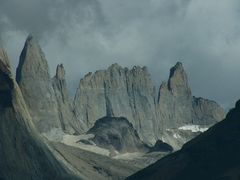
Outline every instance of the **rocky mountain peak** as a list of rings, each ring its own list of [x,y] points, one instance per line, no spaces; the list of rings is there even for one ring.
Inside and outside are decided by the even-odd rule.
[[[36,39],[31,35],[29,35],[26,41],[23,49],[21,54],[19,64],[17,68],[16,78],[30,113],[36,126],[41,133],[49,132],[52,128],[64,129],[61,121],[59,117],[59,113],[58,104],[57,98],[53,88],[52,80],[49,73],[48,63],[42,50]],[[60,65],[57,71],[57,75],[60,79],[64,77],[64,71],[62,66]],[[62,87],[64,86],[64,82],[60,82],[59,86]]]
[[[122,65],[121,67],[118,63],[116,63],[112,64],[111,66],[109,66],[108,70],[117,69],[122,69]]]
[[[177,62],[175,66],[170,69],[170,74],[168,82],[168,87],[170,91],[171,91],[173,95],[178,96],[186,95],[191,95],[191,91],[189,86],[188,81],[187,75],[181,62]]]
[[[60,80],[66,79],[65,78],[65,70],[63,64],[58,64],[60,65],[57,65],[56,73],[55,77]]]
[[[34,79],[34,77],[42,79],[49,79],[50,77],[49,72],[49,68],[44,54],[37,40],[31,35],[29,35],[25,43],[24,47],[20,56],[20,59],[16,74],[16,78],[17,82],[19,82],[23,79],[30,79],[28,78]]]

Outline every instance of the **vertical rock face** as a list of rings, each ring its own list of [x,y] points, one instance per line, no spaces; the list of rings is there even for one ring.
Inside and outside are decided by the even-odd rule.
[[[162,121],[162,128],[166,129],[169,128],[176,128],[181,126],[185,124],[191,124],[192,122],[192,98],[191,91],[189,87],[186,73],[181,63],[178,62],[172,69],[171,67],[169,79],[167,83],[164,82],[161,86],[159,91],[158,104],[158,109],[161,121]]]
[[[50,78],[48,65],[44,55],[40,47],[36,41],[33,37],[29,36],[26,42],[23,50],[21,54],[19,64],[17,68],[16,79],[18,83],[23,95],[29,110],[32,117],[36,126],[40,132],[45,132],[50,131],[51,128],[57,128],[61,127],[61,123],[58,117],[58,111],[57,104],[54,92],[52,87],[51,78]]]
[[[30,116],[22,96],[19,88],[13,77],[11,72],[10,67],[6,53],[0,48],[0,160],[0,179],[34,179],[38,180],[49,179],[62,179],[62,177],[66,172],[56,159],[55,159],[47,148],[42,142],[37,134],[33,125],[32,120]]]
[[[89,73],[81,80],[74,99],[73,107],[67,93],[67,87],[65,77],[65,71],[63,65],[58,65],[55,77],[50,78],[47,61],[40,47],[33,37],[29,36],[26,42],[21,55],[16,77],[18,83],[20,87],[30,113],[36,126],[40,132],[45,133],[50,132],[49,136],[57,136],[51,129],[59,129],[64,132],[72,134],[76,132],[80,133],[88,130],[93,127],[96,120],[106,116],[109,117],[126,117],[133,125],[142,140],[147,144],[152,145],[159,139],[166,140],[167,143],[171,144],[181,145],[196,135],[195,133],[191,136],[189,132],[179,133],[177,129],[185,130],[185,125],[199,125],[208,127],[224,118],[224,112],[222,108],[214,102],[200,98],[193,97],[188,83],[187,75],[181,63],[177,63],[171,70],[168,82],[163,82],[161,86],[157,97],[155,88],[146,67],[142,67],[136,66],[131,69],[123,68],[115,63],[106,70],[100,70],[93,74]],[[179,136],[186,136],[184,138]]]
[[[82,121],[87,125],[86,130],[92,127],[97,119],[106,116],[120,117],[121,116],[126,117],[131,122],[143,141],[152,144],[158,139],[165,139],[169,144],[173,144],[174,147],[179,148],[183,143],[200,133],[201,128],[200,125],[206,128],[223,119],[225,115],[223,109],[215,102],[199,98],[193,97],[191,91],[188,81],[187,75],[182,64],[178,62],[171,70],[168,82],[163,82],[161,86],[157,97],[153,83],[146,67],[141,68],[136,66],[130,70],[114,64],[106,70],[97,71],[95,74],[90,73],[85,76],[81,81],[74,100],[74,109],[78,119]],[[183,127],[187,125],[196,125],[193,133],[187,127]],[[182,132],[178,132],[180,127]],[[199,129],[197,134],[196,129]]]
[[[192,96],[191,91],[189,87],[186,73],[181,63],[178,62],[170,71],[170,75],[168,83],[163,83],[160,87],[158,101],[158,108],[161,121],[164,129],[171,128],[177,128],[183,126],[187,124],[204,125],[212,125],[220,120],[224,119],[225,115],[224,111],[218,104],[213,101],[208,100],[201,98],[197,98]]]
[[[56,76],[52,79],[50,78],[48,65],[45,56],[36,40],[31,36],[29,36],[26,41],[25,45],[20,57],[20,61],[18,66],[16,75],[16,79],[19,85],[25,100],[30,113],[36,126],[41,133],[45,133],[50,131],[55,128],[72,133],[73,131],[69,123],[69,119],[73,119],[73,115],[69,112],[71,111],[69,106],[68,99],[66,91],[66,84],[64,78],[65,71],[59,66],[57,70]]]
[[[75,115],[73,112],[72,103],[70,103],[70,101],[67,90],[67,86],[65,78],[65,72],[64,67],[61,63],[60,65],[58,65],[56,70],[56,74],[52,79],[53,88],[54,90],[57,102],[58,108],[59,117],[61,124],[62,129],[66,132],[73,133],[76,131],[81,132],[82,126],[81,128],[81,124],[77,120]]]
[[[154,125],[156,120],[155,103],[155,89],[146,68],[136,67],[130,70],[122,67],[116,64],[114,64],[106,70],[97,71],[95,74],[88,73],[81,81],[75,97],[74,104],[75,111],[79,119],[83,120],[87,126],[88,129],[92,127],[97,119],[106,116],[113,116],[118,117],[123,116],[128,118],[138,132],[141,138],[145,140],[145,142],[154,143],[155,139]]]
[[[218,122],[224,119],[225,113],[223,109],[216,103],[212,101],[201,98],[197,98],[192,95],[188,82],[187,75],[184,69],[182,64],[178,62],[170,71],[170,74],[168,82],[163,82],[159,89],[158,104],[157,110],[159,119],[159,131],[161,134],[160,138],[164,139],[167,143],[171,144],[175,149],[179,149],[183,144],[191,139],[200,133],[204,130]]]

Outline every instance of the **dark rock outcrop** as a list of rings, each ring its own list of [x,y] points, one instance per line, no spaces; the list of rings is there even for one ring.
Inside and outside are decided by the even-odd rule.
[[[130,180],[153,179],[176,180],[181,179],[188,180],[197,179],[195,180],[210,179],[221,179],[228,180],[239,179],[240,175],[240,157],[238,152],[240,151],[240,120],[240,100],[236,104],[235,108],[231,110],[226,117],[226,119],[220,122],[211,128],[206,132],[197,137],[184,145],[182,149],[179,151],[160,160],[154,164],[143,170],[128,178]]]
[[[136,130],[134,129],[132,124],[125,118],[121,117],[105,117],[96,121],[95,125],[88,131],[88,134],[92,134],[95,135],[93,139],[92,140],[97,146],[111,150],[113,153],[116,151],[120,153],[133,152],[147,152],[149,151],[149,147],[141,141]]]
[[[150,148],[151,153],[152,152],[156,151],[167,152],[172,152],[174,150],[173,147],[168,144],[163,142],[164,141],[158,140],[157,141],[154,146]]]
[[[33,179],[39,180],[56,179],[74,179],[69,177],[67,171],[61,163],[57,161],[50,151],[48,149],[36,132],[30,115],[28,111],[20,90],[12,75],[7,55],[4,50],[0,49],[0,179],[24,179],[28,180]]]

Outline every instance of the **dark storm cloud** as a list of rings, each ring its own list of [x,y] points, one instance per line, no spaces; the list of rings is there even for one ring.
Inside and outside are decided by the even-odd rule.
[[[216,100],[228,108],[239,96],[240,86],[238,82],[240,65],[240,33],[239,14],[240,6],[238,0],[129,0],[43,0],[39,1],[33,0],[0,0],[0,34],[11,57],[16,67],[17,59],[27,34],[31,32],[38,37],[48,59],[52,73],[57,63],[63,62],[66,68],[71,91],[73,92],[80,78],[89,71],[105,68],[112,63],[117,62],[123,66],[142,65],[148,65],[156,84],[167,79],[169,69],[177,61],[183,61],[193,90],[193,94]]]
[[[96,0],[42,0],[41,1],[37,0],[0,0],[1,5],[0,8],[0,12],[1,18],[0,23],[1,27],[1,31],[12,30],[20,30],[28,32],[32,32],[40,38],[45,34],[54,32],[58,28],[65,26],[71,25],[72,21],[79,21],[87,20],[90,16],[94,16],[94,18],[101,18],[101,14],[99,14],[99,6]]]

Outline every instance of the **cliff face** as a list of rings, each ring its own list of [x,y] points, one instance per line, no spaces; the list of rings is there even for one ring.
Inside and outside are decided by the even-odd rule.
[[[192,96],[190,88],[188,84],[187,76],[185,72],[181,63],[177,63],[172,69],[171,67],[169,79],[167,83],[163,82],[161,86],[159,91],[158,104],[157,111],[159,112],[159,116],[162,122],[161,123],[163,130],[171,128],[177,128],[183,125],[188,124],[192,124]]]
[[[162,133],[160,138],[162,138],[166,142],[172,145],[175,149],[179,149],[183,144],[204,131],[211,126],[225,118],[225,113],[223,109],[216,102],[201,98],[197,98],[192,95],[190,87],[189,87],[187,75],[183,67],[182,63],[178,62],[175,66],[170,69],[170,74],[168,82],[163,82],[159,90],[158,103],[157,110],[160,123],[158,127],[161,127],[158,131]]]
[[[75,97],[74,104],[75,111],[79,119],[83,121],[87,126],[87,128],[91,128],[94,124],[96,120],[107,115],[108,116],[113,116],[117,117],[124,116],[130,121],[138,132],[141,138],[148,142],[154,142],[155,138],[154,124],[156,120],[155,105],[155,89],[146,68],[135,67],[132,69],[123,68],[116,64],[114,64],[106,70],[98,71],[94,74],[87,74],[81,81]]]
[[[185,144],[181,150],[162,159],[152,165],[130,177],[129,180],[154,179],[174,180],[181,179],[190,180],[194,179],[198,180],[207,179],[238,179],[240,175],[240,155],[239,157],[240,143],[239,139],[240,137],[240,101],[238,101],[234,109],[230,110],[225,120],[222,121],[217,124],[204,133]]]
[[[152,145],[159,139],[165,140],[168,143],[173,144],[176,149],[189,140],[198,134],[184,129],[179,130],[182,126],[191,125],[202,126],[206,128],[223,119],[225,115],[223,110],[217,103],[201,98],[197,98],[193,97],[188,82],[187,75],[181,63],[177,63],[171,70],[168,82],[163,82],[161,86],[157,97],[155,89],[156,89],[146,68],[136,67],[130,70],[114,64],[107,69],[88,74],[81,80],[74,101],[74,108],[78,119],[86,124],[88,129],[92,127],[96,120],[107,115],[117,117],[124,116],[131,122],[139,134],[140,138],[145,142]]]
[[[156,89],[152,81],[149,73],[146,67],[142,67],[136,66],[130,69],[114,64],[106,70],[100,70],[93,74],[89,73],[81,80],[74,99],[73,106],[68,96],[65,75],[65,71],[62,65],[58,66],[54,77],[50,78],[47,61],[38,43],[30,36],[27,40],[21,55],[16,77],[29,110],[35,124],[39,131],[49,136],[57,136],[52,129],[58,129],[69,134],[85,132],[95,125],[96,120],[106,116],[111,117],[126,117],[137,131],[141,139],[146,143],[153,146],[157,140],[160,139],[172,145],[177,149],[184,143],[196,135],[196,132],[192,133],[180,127],[188,125],[197,125],[206,128],[223,119],[224,117],[224,111],[217,103],[201,98],[197,98],[193,97],[188,82],[187,75],[181,63],[177,63],[170,71],[170,75],[168,81],[161,84],[157,97]]]
[[[61,127],[61,123],[58,117],[58,111],[57,104],[54,92],[52,87],[51,78],[50,78],[48,65],[44,55],[40,47],[36,41],[33,37],[29,36],[26,42],[23,50],[21,54],[19,64],[17,68],[16,79],[18,83],[23,95],[26,102],[27,106],[36,126],[40,132],[46,132],[51,130],[51,128],[57,128]]]
[[[58,112],[59,117],[63,131],[72,134],[76,132],[80,133],[83,131],[82,128],[83,124],[80,124],[80,121],[77,121],[75,114],[74,115],[72,104],[70,99],[68,95],[67,88],[67,84],[65,78],[65,70],[63,65],[61,64],[59,65],[58,65],[56,70],[56,74],[52,79],[52,83],[54,92],[56,97]]]
[[[33,37],[29,36],[26,42],[23,50],[20,57],[20,61],[17,69],[16,78],[25,100],[30,113],[36,126],[38,130],[42,133],[48,132],[55,128],[58,129],[65,131],[63,132],[73,133],[74,131],[70,122],[70,121],[74,119],[74,115],[71,111],[70,103],[68,102],[68,98],[66,94],[66,84],[64,78],[64,72],[59,65],[56,75],[52,80],[49,74],[49,70],[48,66],[47,61],[38,43]]]
[[[213,101],[201,98],[197,98],[192,95],[188,82],[187,75],[181,63],[177,63],[170,71],[170,75],[169,79],[167,83],[164,82],[160,87],[158,101],[158,109],[160,117],[162,121],[162,125],[165,126],[164,129],[169,128],[176,128],[187,124],[204,125],[210,125],[215,123],[223,119],[224,119],[225,115],[224,111],[218,104]]]
[[[12,75],[8,59],[4,50],[0,49],[0,160],[0,179],[19,179],[19,178],[28,180],[33,179],[39,180],[48,179],[63,179],[63,175],[67,177],[67,173],[60,163],[56,160],[37,134],[28,111],[20,90]]]

